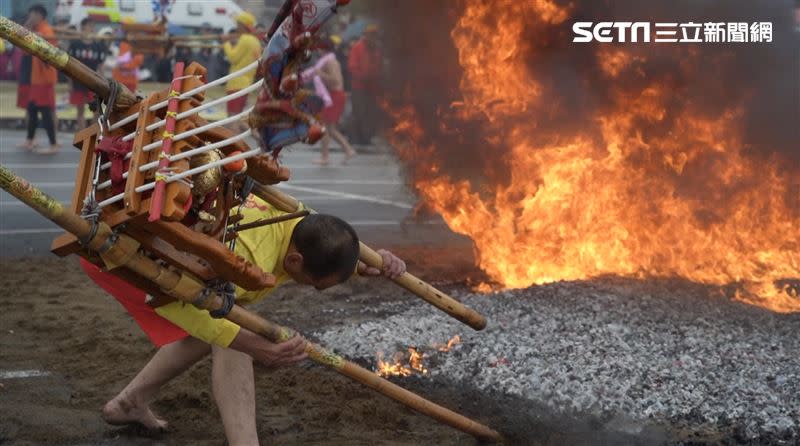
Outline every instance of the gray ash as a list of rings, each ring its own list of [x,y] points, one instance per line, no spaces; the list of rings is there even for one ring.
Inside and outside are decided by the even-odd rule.
[[[797,444],[800,440],[800,314],[779,314],[733,301],[711,288],[676,280],[640,281],[611,278],[583,282],[565,282],[485,295],[465,293],[458,298],[488,317],[489,327],[477,333],[423,303],[412,303],[406,311],[384,319],[369,320],[355,327],[336,327],[315,335],[328,346],[349,346],[341,353],[373,365],[376,351],[393,352],[409,346],[420,346],[427,354],[428,375],[399,380],[400,384],[439,396],[438,400],[465,407],[472,416],[503,428],[520,442],[534,441],[549,444],[581,444],[602,439],[615,443],[658,443]],[[424,347],[446,341],[458,333],[463,343],[444,353]]]

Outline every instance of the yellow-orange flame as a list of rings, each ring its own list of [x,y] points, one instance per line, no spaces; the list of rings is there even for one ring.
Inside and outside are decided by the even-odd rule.
[[[451,35],[464,73],[460,82],[462,98],[451,110],[457,119],[480,119],[485,125],[484,138],[507,148],[506,181],[479,187],[447,175],[436,162],[415,162],[414,187],[424,204],[440,213],[452,230],[469,236],[475,243],[478,264],[494,282],[513,288],[562,280],[584,279],[606,274],[640,277],[681,277],[707,284],[740,284],[739,299],[780,312],[800,312],[800,299],[775,284],[784,279],[800,279],[800,216],[791,199],[800,189],[782,170],[777,159],[759,159],[745,156],[741,131],[742,107],[733,106],[717,117],[692,112],[691,106],[671,121],[669,131],[645,134],[642,127],[663,125],[669,112],[672,87],[639,76],[637,84],[609,92],[612,106],[593,118],[600,136],[575,132],[550,143],[533,139],[538,130],[535,116],[546,113],[550,105],[542,101],[544,87],[529,64],[530,47],[523,34],[531,16],[555,25],[567,19],[569,12],[549,0],[492,2],[469,0]],[[391,137],[402,160],[427,159],[436,149],[426,138],[413,107],[392,110],[396,122]],[[598,51],[603,74],[612,79],[634,69],[642,57],[614,47]],[[706,168],[720,189],[704,195],[713,198],[702,203],[680,188],[684,178]],[[683,63],[702,66],[700,59]]]
[[[424,375],[428,373],[427,369],[423,364],[423,360],[425,355],[413,347],[408,347],[408,358],[402,352],[398,352],[393,355],[392,362],[384,361],[382,352],[377,352],[377,364],[376,373],[381,376],[385,377],[390,376],[401,376],[406,377],[416,373]]]
[[[432,346],[438,350],[438,351],[443,352],[447,352],[451,350],[455,346],[461,344],[461,340],[460,335],[456,335],[448,341],[446,345],[439,344],[435,344]]]
[[[377,352],[377,363],[375,373],[383,377],[394,376],[399,376],[406,377],[415,374],[427,375],[428,371],[424,364],[426,354],[414,347],[407,347],[407,355],[403,352],[396,352],[392,357],[391,361],[385,361],[383,352]],[[460,335],[456,335],[445,344],[434,343],[432,347],[441,352],[448,352],[455,346],[461,343]]]

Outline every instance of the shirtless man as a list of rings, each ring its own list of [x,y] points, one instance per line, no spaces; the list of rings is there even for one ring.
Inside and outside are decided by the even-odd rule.
[[[346,154],[342,162],[344,164],[356,155],[356,152],[344,135],[338,130],[337,126],[345,107],[346,99],[341,65],[336,57],[335,48],[342,40],[336,36],[329,37],[330,51],[323,55],[313,70],[313,75],[318,76],[322,80],[330,98],[330,103],[321,111],[321,119],[325,125],[326,132],[322,140],[322,151],[320,159],[315,162],[324,166],[329,164],[329,149],[331,137],[340,145]]]

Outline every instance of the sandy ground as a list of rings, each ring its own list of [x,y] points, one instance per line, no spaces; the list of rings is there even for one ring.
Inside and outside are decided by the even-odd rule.
[[[0,444],[132,445],[149,444],[182,444],[213,445],[224,444],[224,435],[210,390],[210,363],[206,359],[167,386],[153,406],[172,423],[169,432],[152,439],[133,429],[108,426],[99,417],[99,407],[122,388],[155,351],[121,307],[83,275],[75,259],[35,258],[0,261],[0,283],[5,295],[0,301],[0,368],[4,370],[45,370],[50,376],[0,380]],[[259,431],[263,444],[477,444],[472,438],[415,413],[327,369],[311,364],[273,372],[258,371],[256,381]],[[365,279],[357,280],[322,293],[290,285],[278,291],[268,300],[252,308],[274,320],[308,332],[342,320],[332,320],[329,309],[336,308],[338,314],[355,314],[350,322],[356,322],[364,307],[376,299],[402,301],[412,299],[397,287]],[[434,393],[430,398],[489,423],[471,398],[457,397],[458,389],[419,383],[416,389]],[[413,388],[413,380],[399,384]]]

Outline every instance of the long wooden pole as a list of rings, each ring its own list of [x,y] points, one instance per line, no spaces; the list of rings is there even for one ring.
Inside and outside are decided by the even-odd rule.
[[[38,58],[60,70],[70,77],[84,85],[103,99],[108,99],[111,89],[111,82],[76,59],[70,57],[66,52],[47,41],[36,34],[5,17],[0,16],[0,38],[4,38],[33,56]],[[121,84],[113,107],[114,111],[121,111],[126,109],[138,102],[137,96]]]
[[[471,309],[424,281],[407,272],[393,280],[393,281],[451,316],[477,330],[485,328],[486,320],[482,315]],[[253,190],[254,194],[284,212],[295,212],[300,210],[300,202],[293,197],[272,186],[257,184]],[[360,259],[369,266],[380,269],[383,265],[383,259],[377,252],[362,242],[360,242]]]
[[[181,301],[194,305],[198,302],[205,302],[200,307],[211,311],[223,308],[225,299],[215,292],[207,298],[199,299],[205,288],[204,284],[189,274],[166,268],[140,252],[136,241],[125,234],[114,235],[110,228],[102,221],[94,230],[91,223],[68,211],[57,201],[0,164],[0,186],[10,194],[80,239],[85,240],[95,231],[87,247],[92,250],[99,252],[108,268],[123,266],[158,285],[164,292]],[[310,359],[353,379],[410,408],[481,439],[498,442],[503,440],[502,435],[491,428],[425,399],[347,360],[341,356],[315,343],[306,342],[306,351]],[[235,304],[226,318],[276,343],[290,339],[296,334],[293,330],[271,322]]]

